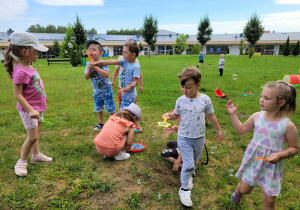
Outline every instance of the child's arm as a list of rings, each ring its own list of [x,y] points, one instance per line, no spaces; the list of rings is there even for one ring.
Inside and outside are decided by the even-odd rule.
[[[117,65],[113,75],[111,85],[112,89],[114,89],[114,87],[115,79],[116,79],[118,75],[120,70],[120,66],[118,65]]]
[[[137,86],[139,82],[139,78],[133,78],[133,82],[129,84],[129,85],[124,88],[121,89],[117,91],[117,94],[120,95],[124,94],[124,93],[129,91],[136,87]]]
[[[179,151],[178,157],[175,162],[173,166],[173,170],[174,172],[178,172],[179,170],[180,164],[181,166],[182,158],[181,154]]]
[[[109,76],[109,71],[106,71],[102,69],[98,66],[93,66],[93,69],[96,71],[102,76],[106,78],[110,77]]]
[[[223,136],[221,128],[214,113],[210,114],[206,114],[206,116],[212,125],[216,130],[217,134],[215,135],[218,137],[218,141],[221,142],[223,141]]]
[[[162,116],[163,120],[165,117],[169,120],[177,120],[180,116],[181,115],[176,115],[173,111],[172,113],[168,112],[169,113],[164,113]]]
[[[125,147],[125,149],[127,152],[131,151],[131,147],[133,143],[133,140],[134,128],[130,127],[129,131],[127,133],[127,139]]]
[[[139,92],[142,93],[143,91],[143,80],[142,73],[140,73],[140,81]]]
[[[239,104],[235,105],[237,106],[235,108],[232,100],[231,100],[227,102],[226,107],[227,110],[230,116],[233,126],[238,133],[242,135],[247,133],[253,129],[254,127],[254,120],[259,113],[258,112],[253,114],[248,118],[246,122],[242,123],[241,122],[238,118],[236,114],[236,112],[238,108]]]
[[[268,159],[267,161],[273,164],[275,164],[281,159],[283,159],[291,157],[297,154],[299,150],[298,133],[297,129],[293,122],[289,121],[288,120],[286,127],[286,138],[288,146],[286,149],[281,152],[271,154],[267,159]]]
[[[23,85],[24,84],[14,84],[13,93],[14,93],[14,97],[24,109],[28,112],[30,117],[33,118],[39,118],[40,114],[38,111],[34,110],[22,95]]]
[[[120,61],[118,60],[111,59],[107,60],[103,60],[90,63],[93,65],[99,65],[97,66],[106,65],[120,65]]]

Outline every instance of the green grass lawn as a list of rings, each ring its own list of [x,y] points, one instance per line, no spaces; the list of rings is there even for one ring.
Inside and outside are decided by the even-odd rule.
[[[182,95],[178,79],[178,75],[184,67],[196,66],[198,62],[198,55],[171,56],[141,56],[139,59],[144,80],[144,92],[138,95],[138,104],[142,110],[142,133],[134,135],[134,142],[144,142],[148,147],[142,152],[132,154],[130,159],[123,161],[116,161],[105,159],[97,153],[93,141],[98,132],[92,129],[97,123],[97,115],[93,110],[94,106],[90,81],[84,79],[84,67],[73,67],[69,64],[53,64],[47,66],[47,60],[39,60],[33,65],[39,72],[43,80],[48,98],[48,110],[43,113],[45,119],[56,124],[55,126],[43,123],[39,139],[41,152],[54,158],[54,162],[47,164],[28,164],[28,177],[19,179],[14,172],[14,166],[20,155],[21,146],[26,138],[26,133],[16,108],[16,102],[13,96],[13,86],[2,64],[0,64],[1,93],[0,98],[0,133],[1,137],[0,156],[0,209],[157,209],[183,209],[178,195],[180,173],[172,173],[172,165],[161,158],[159,153],[166,148],[167,141],[176,140],[176,133],[168,135],[158,125],[163,113],[174,110],[176,99]],[[213,127],[208,123],[206,133],[206,143],[209,148],[217,146],[216,152],[209,155],[210,160],[207,166],[201,165],[197,168],[192,197],[194,209],[262,209],[261,188],[256,186],[250,195],[244,196],[239,206],[232,205],[230,197],[239,180],[229,174],[230,168],[236,173],[241,163],[243,154],[252,137],[252,132],[242,136],[236,133],[225,108],[226,102],[232,100],[239,105],[238,116],[243,123],[253,112],[260,111],[259,102],[262,86],[270,81],[281,80],[284,75],[300,74],[300,57],[266,56],[255,56],[250,59],[246,56],[225,56],[224,76],[220,78],[217,64],[219,59],[218,55],[205,55],[205,68],[199,67],[202,74],[200,92],[209,95],[214,106],[216,116],[223,130],[224,140],[222,144],[217,141]],[[277,209],[299,209],[300,185],[300,154],[285,160],[282,190],[277,199]],[[224,94],[231,94],[225,99],[215,97],[216,86],[220,88]],[[291,119],[299,129],[300,126],[300,110]],[[113,74],[114,66],[110,66],[110,79]],[[238,75],[237,81],[232,79],[233,73]],[[257,95],[241,96],[249,92]],[[105,111],[105,122],[109,116]],[[299,87],[297,101],[299,105]]]

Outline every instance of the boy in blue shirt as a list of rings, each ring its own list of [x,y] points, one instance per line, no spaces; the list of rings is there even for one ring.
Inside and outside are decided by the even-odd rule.
[[[93,65],[121,65],[121,67],[125,70],[121,73],[120,77],[121,85],[121,89],[117,91],[117,94],[121,96],[122,100],[120,105],[120,109],[123,109],[123,107],[128,106],[132,103],[134,103],[137,95],[136,88],[139,82],[140,74],[140,67],[138,62],[136,58],[139,54],[139,48],[137,44],[138,43],[131,42],[127,42],[123,47],[123,55],[124,59],[118,60],[113,60],[113,59],[94,62]]]
[[[197,66],[197,69],[200,65],[200,63],[202,63],[202,67],[204,67],[204,56],[202,52],[203,51],[200,51],[199,56],[199,62]]]
[[[94,130],[100,130],[104,126],[103,115],[104,105],[105,105],[107,112],[111,115],[116,111],[113,96],[113,91],[111,87],[111,83],[109,80],[109,69],[107,65],[96,65],[95,62],[101,61],[100,57],[101,57],[103,53],[103,49],[102,45],[98,42],[94,40],[88,40],[85,44],[90,53],[91,59],[92,57],[92,62],[88,62],[85,69],[85,79],[91,79],[91,83],[93,88],[93,95],[95,107],[94,110],[97,114],[99,122],[94,128]]]

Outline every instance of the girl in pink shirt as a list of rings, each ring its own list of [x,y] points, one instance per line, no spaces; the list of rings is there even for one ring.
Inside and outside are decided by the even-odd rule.
[[[100,133],[95,137],[94,142],[97,150],[101,155],[110,157],[114,157],[115,160],[124,160],[129,158],[130,154],[123,151],[123,150],[127,151],[131,151],[131,147],[133,140],[133,135],[135,126],[136,128],[136,123],[141,120],[140,113],[141,115],[141,110],[136,104],[132,103],[128,107],[124,107],[123,110],[120,110],[110,117],[108,121],[104,125]]]
[[[14,96],[17,101],[17,107],[27,133],[27,138],[22,146],[21,152],[21,156],[15,166],[15,173],[19,176],[27,176],[27,158],[32,150],[31,162],[51,162],[53,159],[42,154],[39,150],[39,146],[38,137],[42,121],[38,118],[43,116],[43,111],[47,109],[47,98],[45,92],[43,83],[39,74],[32,66],[31,63],[37,61],[40,51],[45,52],[49,49],[40,44],[36,36],[30,33],[24,32],[15,32],[10,37],[10,44],[8,50],[5,54],[5,61],[4,65],[10,77],[13,81],[14,86],[13,91]]]

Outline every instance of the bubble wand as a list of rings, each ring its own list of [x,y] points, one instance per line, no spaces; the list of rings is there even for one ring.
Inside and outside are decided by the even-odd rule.
[[[88,59],[89,57],[89,62],[91,62],[91,57],[90,52],[87,48]]]
[[[56,125],[54,123],[47,121],[43,118],[41,117],[38,118],[41,119],[43,121],[52,125]]]

